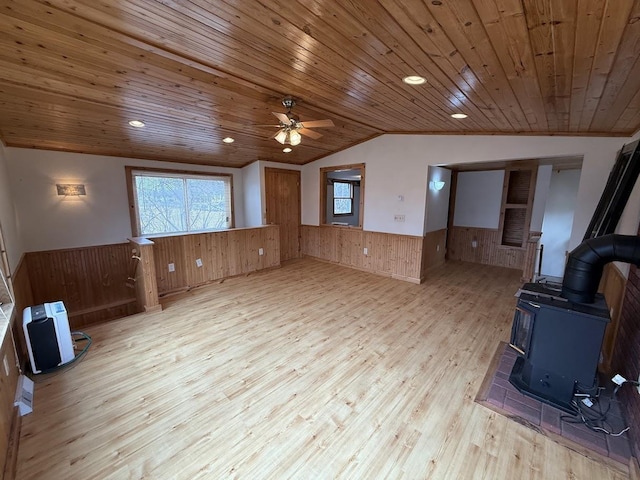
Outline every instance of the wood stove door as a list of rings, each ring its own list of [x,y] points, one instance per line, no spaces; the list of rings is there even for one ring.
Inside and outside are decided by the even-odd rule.
[[[510,346],[522,355],[526,356],[529,350],[532,334],[533,325],[536,314],[520,305],[515,310],[511,333]]]

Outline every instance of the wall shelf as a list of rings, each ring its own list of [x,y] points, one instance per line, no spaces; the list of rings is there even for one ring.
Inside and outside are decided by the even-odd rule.
[[[500,246],[523,249],[528,237],[537,170],[537,166],[533,166],[505,169],[499,231]]]

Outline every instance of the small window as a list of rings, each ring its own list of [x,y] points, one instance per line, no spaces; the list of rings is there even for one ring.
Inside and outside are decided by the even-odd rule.
[[[227,229],[233,227],[232,210],[232,194],[231,175],[217,174],[207,175],[183,172],[175,172],[164,170],[136,170],[128,167],[133,210],[135,214],[134,230],[136,235],[146,235]]]
[[[335,181],[333,185],[334,200],[333,205],[333,216],[342,215],[352,215],[353,211],[353,186],[351,183],[339,182]]]
[[[335,225],[362,228],[364,197],[365,171],[365,164],[354,164],[350,165],[324,167],[320,168],[320,225]]]

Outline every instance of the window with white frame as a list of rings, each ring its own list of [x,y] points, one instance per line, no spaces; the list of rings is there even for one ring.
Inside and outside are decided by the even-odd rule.
[[[232,175],[216,174],[203,174],[176,172],[165,170],[136,170],[129,167],[132,197],[135,214],[136,235],[145,235],[188,232],[233,228],[232,195]]]
[[[353,215],[353,183],[334,181],[333,186],[333,216],[344,215]]]

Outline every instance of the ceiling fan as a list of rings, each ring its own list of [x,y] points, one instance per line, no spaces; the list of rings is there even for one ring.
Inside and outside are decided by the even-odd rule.
[[[328,119],[324,120],[313,120],[300,122],[299,117],[291,112],[296,103],[292,97],[288,96],[282,100],[283,106],[289,110],[285,113],[272,112],[275,117],[279,119],[279,125],[272,125],[280,128],[278,132],[271,137],[282,144],[289,144],[293,146],[300,144],[301,140],[301,135],[305,135],[313,139],[321,138],[322,134],[315,132],[310,128],[335,127],[333,121]]]

